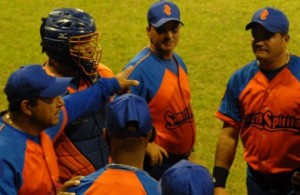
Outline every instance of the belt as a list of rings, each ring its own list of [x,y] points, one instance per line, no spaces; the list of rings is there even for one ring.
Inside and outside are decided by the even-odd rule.
[[[274,174],[264,174],[256,171],[251,167],[248,164],[248,169],[250,173],[257,181],[266,185],[275,185],[284,183],[289,184],[291,183],[291,179],[293,175],[294,171],[282,173]]]

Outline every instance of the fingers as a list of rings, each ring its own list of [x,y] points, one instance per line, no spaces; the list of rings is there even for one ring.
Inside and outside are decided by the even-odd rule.
[[[162,147],[160,147],[160,150],[161,154],[167,158],[169,158],[168,152]]]
[[[127,78],[131,73],[134,69],[134,66],[130,66],[124,70],[123,73],[126,77]]]
[[[135,67],[131,66],[127,68],[121,72],[116,75],[117,79],[119,77],[124,78],[128,78],[129,74],[130,75],[134,68]]]
[[[125,70],[118,74],[117,74],[115,78],[117,79],[121,89],[121,91],[117,93],[122,94],[128,92],[130,87],[132,86],[136,86],[139,85],[139,81],[135,80],[133,80],[127,79],[129,75],[132,71],[134,68],[135,67],[130,67],[126,69]]]
[[[84,176],[75,176],[70,179],[71,180],[80,180],[84,178]]]
[[[155,156],[153,157],[153,161],[152,165],[155,166],[159,165],[160,166],[162,165],[164,157],[167,157],[168,159],[168,154],[165,149],[160,146],[156,145],[158,150]]]
[[[163,161],[163,157],[162,153],[159,153],[159,156],[157,161],[156,164],[157,165],[161,166]]]
[[[162,159],[162,156],[161,156],[159,147],[154,143],[148,143],[147,145],[146,154],[149,158],[150,160],[150,164],[151,166],[155,166],[160,163],[161,163]]]
[[[76,186],[80,184],[80,180],[68,180],[70,181],[66,181],[64,184],[65,189],[67,189],[71,187]]]
[[[126,85],[128,85],[124,87],[129,88],[131,86],[138,86],[139,85],[139,81],[135,80],[127,80],[127,81]]]
[[[67,189],[71,187],[76,186],[80,184],[80,180],[84,178],[84,176],[76,176],[67,181],[63,184],[63,189]]]
[[[76,176],[72,178],[64,183],[60,188],[58,193],[56,194],[63,195],[73,195],[76,193],[66,192],[69,188],[77,186],[80,184],[80,180],[85,177],[83,176]]]
[[[150,165],[154,167],[154,166],[161,165],[163,161],[162,155],[160,153],[158,154],[157,155],[152,157],[151,160],[151,161]]]
[[[76,195],[76,193],[70,192],[58,192],[57,195]]]
[[[167,152],[163,147],[159,146],[158,145],[159,149],[159,157],[157,161],[157,163],[160,167],[161,166],[163,161],[164,157],[169,158],[169,156]]]

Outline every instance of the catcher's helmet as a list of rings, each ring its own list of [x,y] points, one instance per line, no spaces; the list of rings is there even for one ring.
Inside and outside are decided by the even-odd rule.
[[[42,47],[42,52],[46,52],[49,57],[64,65],[74,66],[74,68],[79,68],[87,76],[94,80],[97,78],[97,66],[100,61],[101,53],[101,48],[98,43],[99,33],[97,32],[95,23],[92,17],[87,13],[80,9],[68,8],[61,8],[59,9],[55,9],[49,13],[48,18],[42,18],[42,24],[40,28],[40,33],[42,41],[41,43]]]

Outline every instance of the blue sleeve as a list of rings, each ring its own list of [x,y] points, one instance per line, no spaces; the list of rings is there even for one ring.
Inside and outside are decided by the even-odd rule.
[[[146,78],[142,76],[142,72],[137,70],[140,68],[136,68],[136,69],[132,71],[128,78],[131,79],[137,80],[139,81],[139,85],[138,86],[134,86],[130,88],[131,93],[138,95],[146,99],[147,99],[147,87],[145,85],[146,83],[144,79]]]
[[[188,73],[188,71],[186,66],[184,62],[181,57],[174,52],[174,56],[176,60],[177,60],[179,64],[183,69],[186,73],[187,75]]]
[[[152,59],[151,56],[146,60],[148,61],[143,61],[140,65],[136,66],[134,70],[131,73],[128,78],[131,79],[137,80],[141,83],[137,86],[130,87],[131,93],[138,95],[142,97],[149,103],[156,94],[156,93],[159,89],[161,86],[161,84],[164,79],[165,69],[162,65],[153,58]],[[155,69],[153,65],[153,64],[155,64]]]
[[[235,83],[234,83],[235,81],[231,78],[228,83],[227,86],[225,93],[221,102],[221,104],[219,108],[219,112],[235,120],[236,121],[241,121],[240,110],[239,102],[238,97],[239,93],[237,93],[236,88],[233,87]]]
[[[91,87],[90,87],[85,90],[72,94],[64,96],[65,106],[67,112],[68,118],[68,123],[70,123],[76,119],[80,116],[91,112],[97,112],[101,106],[104,106],[104,104],[116,91],[120,89],[120,86],[118,82],[115,78],[101,78]]]
[[[128,77],[128,79],[138,80],[139,81],[139,85],[137,86],[130,87],[130,93],[138,95],[144,98],[148,102],[149,102],[151,98],[150,99],[149,94],[148,92],[146,83],[148,83],[145,80],[146,77],[143,76],[141,71],[139,71],[139,67],[138,67],[132,71]],[[117,98],[121,95],[117,94],[115,94],[114,98],[116,99]],[[128,65],[122,70],[124,70],[129,67],[134,65]]]
[[[155,58],[154,54],[152,52],[149,47],[145,47],[136,55],[132,58],[128,64],[124,66],[123,70],[124,70],[131,66],[135,66],[134,70],[131,72],[128,78],[131,79],[137,80],[141,83],[137,86],[133,86],[130,88],[131,92],[132,93],[138,95],[142,97],[149,103],[155,95],[160,86],[163,79],[164,72],[165,67],[160,64],[157,60],[159,60],[159,58]]]
[[[241,111],[239,97],[240,95],[259,70],[258,66],[256,61],[252,61],[252,62],[235,72],[231,77],[228,82],[227,87],[220,106],[219,111],[220,112],[225,115],[235,120],[236,121],[241,121]]]
[[[299,68],[300,62],[300,58],[294,55],[292,55],[291,54],[290,61],[287,66],[290,71],[298,80],[299,82],[300,80],[300,73]]]
[[[155,179],[151,177],[146,173],[141,171],[137,171],[136,174],[143,186],[147,194],[155,195],[159,195],[160,193],[158,191],[158,183]]]
[[[21,175],[17,171],[12,168],[15,166],[13,166],[8,162],[5,160],[0,158],[0,194],[18,195],[18,189],[20,188],[21,184],[20,179]]]

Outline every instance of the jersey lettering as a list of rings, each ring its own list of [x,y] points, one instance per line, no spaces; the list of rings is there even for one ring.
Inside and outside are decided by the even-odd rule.
[[[190,108],[186,108],[181,112],[177,113],[173,113],[170,111],[168,111],[166,112],[164,117],[166,121],[166,126],[165,124],[166,129],[171,130],[175,129],[185,123],[191,122],[193,118],[193,114]]]
[[[262,112],[254,114],[246,115],[244,119],[244,122],[242,128],[248,128],[249,126],[253,126],[259,129],[268,131],[272,132],[279,131],[289,131],[296,134],[300,134],[300,118],[296,118],[292,116],[282,114],[275,116],[272,111],[267,111],[263,113]]]

